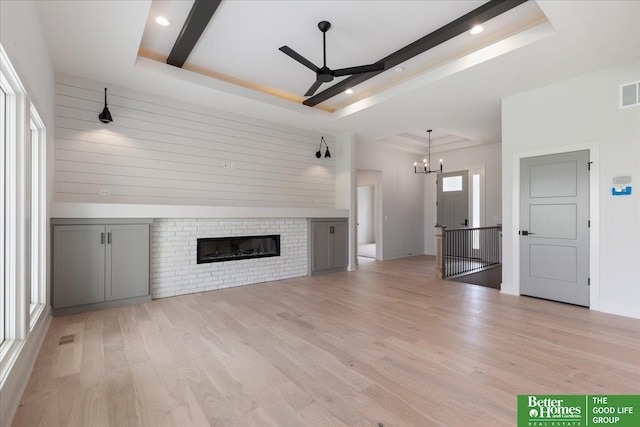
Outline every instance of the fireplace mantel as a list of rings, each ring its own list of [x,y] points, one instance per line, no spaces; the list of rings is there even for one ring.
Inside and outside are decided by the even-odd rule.
[[[56,218],[320,218],[341,218],[349,216],[349,211],[345,209],[319,208],[261,207],[200,206],[180,205],[121,204],[101,203],[82,203],[54,202],[49,217]]]

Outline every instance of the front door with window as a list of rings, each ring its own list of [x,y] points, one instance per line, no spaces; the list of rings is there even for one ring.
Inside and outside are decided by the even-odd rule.
[[[437,180],[437,221],[438,225],[445,226],[449,229],[464,228],[468,227],[469,223],[468,192],[468,171],[463,171],[451,172],[439,174]],[[468,241],[468,235],[465,233],[458,236],[459,241],[447,243],[445,250],[445,255],[450,256],[468,258],[471,256],[471,250]]]
[[[589,306],[589,174],[588,170],[589,150],[527,158],[521,159],[520,188],[520,294],[585,306]]]
[[[449,228],[459,228],[468,226],[468,171],[463,171],[443,173],[438,175],[437,184],[437,225],[445,225]]]

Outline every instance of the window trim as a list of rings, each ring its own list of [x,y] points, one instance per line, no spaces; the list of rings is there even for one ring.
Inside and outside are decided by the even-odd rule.
[[[31,148],[30,157],[31,203],[31,212],[30,255],[30,266],[31,272],[30,276],[29,291],[30,298],[28,299],[30,316],[30,330],[33,329],[46,304],[46,129],[43,122],[34,105],[30,104],[30,140]]]
[[[7,103],[4,85],[0,83],[0,123],[2,123],[2,134],[0,134],[0,166],[0,190],[3,194],[0,198],[0,278],[4,284],[5,282],[5,210],[7,206],[5,202],[6,198],[5,193],[5,171],[6,167],[5,156],[7,144],[6,130],[8,122],[6,114],[6,107]],[[5,328],[5,290],[4,286],[0,291],[0,345],[4,343],[6,333]]]
[[[4,240],[4,309],[5,335],[4,340],[0,345],[0,387],[1,389],[27,338],[29,316],[27,287],[25,282],[24,237],[25,239],[24,202],[25,197],[24,161],[26,136],[29,130],[30,112],[26,107],[29,103],[26,91],[1,44],[0,45],[0,84],[5,93],[6,108],[5,139],[5,204],[4,217],[5,221]]]

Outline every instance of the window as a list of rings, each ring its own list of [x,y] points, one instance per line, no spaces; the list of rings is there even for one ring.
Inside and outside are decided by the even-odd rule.
[[[443,192],[462,191],[463,187],[462,176],[452,176],[448,177],[443,177]]]
[[[481,227],[480,208],[480,174],[473,174],[472,177],[472,227],[476,228]],[[477,230],[473,232],[473,249],[480,249],[479,235],[479,231]]]
[[[30,207],[30,214],[26,215],[27,227],[27,246],[28,250],[27,257],[27,282],[30,288],[30,299],[31,329],[46,303],[46,262],[45,258],[46,236],[46,194],[45,190],[46,166],[46,134],[44,125],[33,104],[30,110],[31,115],[29,152],[27,158],[26,180],[30,197],[26,202]]]
[[[4,382],[19,353],[24,346],[31,330],[46,306],[45,255],[46,244],[45,177],[45,131],[43,123],[34,107],[29,108],[30,100],[3,48],[0,43],[0,143],[0,223],[0,333],[0,385]]]

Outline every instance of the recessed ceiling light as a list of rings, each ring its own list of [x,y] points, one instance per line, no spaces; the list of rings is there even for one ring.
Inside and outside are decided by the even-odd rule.
[[[394,71],[399,73],[403,71],[404,69],[404,67],[399,65],[394,68]]]
[[[162,26],[167,26],[171,25],[171,21],[165,17],[163,16],[158,16],[155,21],[156,21],[156,23]]]
[[[354,91],[350,88],[346,90],[345,89],[345,94],[349,95],[353,94]]]
[[[470,33],[474,35],[478,34],[482,32],[484,28],[480,25],[475,25],[470,31]]]

